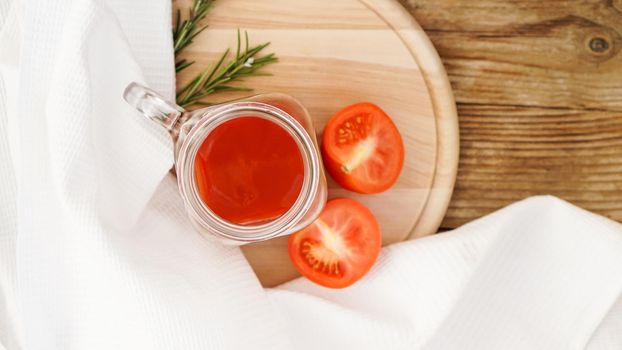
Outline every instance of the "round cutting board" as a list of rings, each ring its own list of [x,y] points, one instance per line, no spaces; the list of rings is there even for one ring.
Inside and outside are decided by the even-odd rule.
[[[273,76],[251,78],[240,84],[254,87],[256,92],[284,92],[296,97],[309,109],[319,135],[332,114],[347,105],[361,101],[368,101],[378,104],[392,117],[402,134],[405,145],[405,165],[398,181],[390,190],[378,195],[359,195],[342,189],[328,176],[329,197],[352,197],[368,206],[380,221],[384,245],[435,233],[446,211],[454,185],[457,167],[459,140],[457,117],[452,92],[440,59],[424,32],[402,6],[393,0],[218,0],[206,19],[209,26],[184,53],[184,57],[197,62],[178,75],[178,86],[182,86],[221,54],[227,48],[236,48],[236,29],[248,30],[251,45],[271,41],[265,53],[276,52],[280,62],[265,69]],[[287,237],[282,237],[268,241],[244,246],[243,251],[264,286],[273,286],[298,276],[287,255]],[[212,96],[212,101],[217,102],[244,96],[238,93]],[[173,5],[186,13],[190,0],[176,0]]]

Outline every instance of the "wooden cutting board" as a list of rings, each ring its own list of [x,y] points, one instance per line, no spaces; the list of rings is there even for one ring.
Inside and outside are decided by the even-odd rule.
[[[444,69],[437,54],[424,32],[402,6],[393,0],[217,0],[207,19],[210,27],[185,52],[183,56],[198,62],[178,75],[178,87],[185,83],[216,58],[228,47],[235,48],[236,29],[248,30],[251,43],[271,42],[267,52],[277,52],[280,62],[265,69],[273,76],[250,78],[244,84],[255,87],[257,93],[273,91],[288,93],[301,101],[309,110],[319,134],[332,114],[346,105],[360,101],[371,101],[382,107],[394,120],[403,136],[406,150],[405,166],[395,186],[387,192],[376,195],[358,195],[342,189],[328,178],[329,197],[352,197],[362,202],[372,210],[380,222],[384,245],[435,233],[445,213],[454,185],[457,167],[459,141],[458,124],[453,95]],[[244,252],[264,286],[273,286],[298,276],[287,256],[287,237],[244,246]],[[173,6],[185,12],[191,0],[176,0]],[[243,95],[215,95],[214,101],[232,99]]]

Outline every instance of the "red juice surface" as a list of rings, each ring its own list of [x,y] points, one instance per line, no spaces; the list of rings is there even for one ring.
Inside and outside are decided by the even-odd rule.
[[[303,158],[295,141],[284,128],[268,120],[252,116],[244,116],[225,122],[214,129],[207,137],[199,149],[195,163],[196,178],[201,198],[208,207],[223,219],[238,224],[255,224],[275,219],[284,214],[295,202],[301,190],[304,176]]]

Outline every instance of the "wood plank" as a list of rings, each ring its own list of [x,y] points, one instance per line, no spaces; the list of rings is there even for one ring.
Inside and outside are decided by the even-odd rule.
[[[622,221],[622,57],[622,0],[587,1],[401,0],[406,7],[426,31],[437,49],[450,78],[458,108],[461,140],[460,159],[456,187],[442,227],[453,228],[524,197],[540,194],[552,194],[618,221]]]

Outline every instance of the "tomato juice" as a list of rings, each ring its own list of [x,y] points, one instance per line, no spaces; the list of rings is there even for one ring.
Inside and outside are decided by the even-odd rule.
[[[273,220],[284,214],[296,201],[301,191],[304,177],[304,164],[302,155],[296,142],[289,132],[276,123],[257,116],[248,115],[236,118],[223,123],[210,132],[200,147],[195,160],[195,176],[201,199],[212,211],[223,219],[238,225],[256,225]]]

